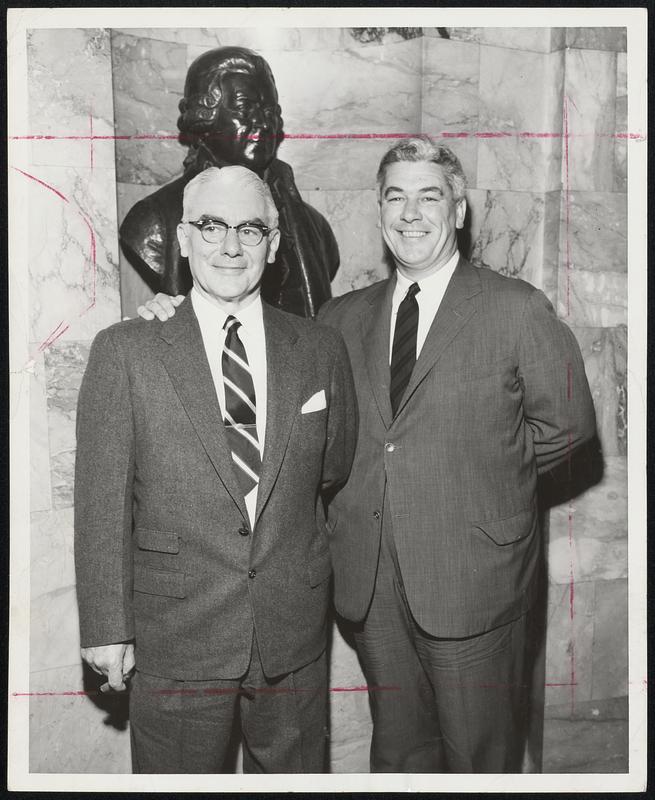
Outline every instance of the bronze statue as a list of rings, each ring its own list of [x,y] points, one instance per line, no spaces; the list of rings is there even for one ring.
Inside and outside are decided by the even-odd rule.
[[[182,217],[182,196],[185,185],[206,167],[240,164],[253,170],[268,183],[279,212],[281,240],[275,263],[267,268],[262,286],[263,297],[273,305],[301,316],[314,317],[323,302],[331,296],[330,283],[339,265],[338,247],[330,226],[321,214],[302,200],[295,183],[292,168],[274,156],[284,137],[283,124],[274,78],[267,62],[253,51],[239,47],[220,47],[204,53],[190,65],[185,82],[184,96],[179,105],[180,143],[189,146],[183,175],[135,204],[120,226],[120,242],[126,257],[153,290],[173,294],[186,294],[191,287],[191,277],[187,260],[181,256],[175,230]]]

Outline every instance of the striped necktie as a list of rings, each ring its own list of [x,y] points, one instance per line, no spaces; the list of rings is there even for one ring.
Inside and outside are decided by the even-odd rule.
[[[416,295],[420,290],[418,283],[412,283],[398,309],[394,334],[390,372],[391,370],[390,396],[393,415],[395,416],[411,376],[416,360],[417,334],[419,311]]]
[[[222,366],[225,395],[225,406],[224,423],[233,460],[235,464],[240,486],[245,496],[258,484],[261,460],[256,424],[256,401],[253,381],[244,346],[239,337],[238,330],[241,324],[236,318],[229,315],[224,325],[226,336],[222,356]]]

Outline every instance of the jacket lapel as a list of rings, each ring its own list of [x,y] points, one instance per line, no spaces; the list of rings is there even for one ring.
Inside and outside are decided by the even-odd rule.
[[[389,360],[391,304],[396,281],[392,278],[379,284],[379,290],[372,295],[360,318],[361,339],[366,367],[373,394],[384,424],[388,428],[393,420],[390,399],[390,379]]]
[[[161,325],[160,336],[162,343],[160,358],[172,382],[176,392],[199,438],[221,481],[246,520],[247,514],[243,497],[235,474],[230,450],[228,446],[215,389],[200,330],[190,298],[186,297],[171,320]]]
[[[298,367],[298,355],[296,345],[298,336],[292,325],[286,321],[283,315],[264,302],[263,306],[266,343],[267,375],[267,417],[264,450],[257,499],[255,523],[259,517],[266,503],[277,478],[289,440],[292,427],[299,411],[303,378],[302,372]]]
[[[481,291],[480,280],[475,268],[461,257],[449,283],[413,371],[406,391],[396,413],[401,413],[412,394],[437,362],[449,344],[466,324],[475,311],[475,306],[471,299]]]

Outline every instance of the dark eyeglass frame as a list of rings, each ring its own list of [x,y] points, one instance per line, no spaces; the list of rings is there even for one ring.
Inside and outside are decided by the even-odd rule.
[[[229,225],[223,221],[211,218],[204,217],[197,220],[184,220],[181,221],[192,225],[199,230],[204,241],[211,244],[218,244],[222,242],[227,235],[228,231],[232,229],[236,230],[239,241],[246,246],[258,246],[264,238],[274,229],[259,223],[251,222],[245,222],[235,226]],[[255,242],[244,241],[241,235],[241,231],[246,228],[253,228],[259,231],[261,235],[259,240]],[[215,240],[208,239],[204,229],[207,224],[211,224],[225,231]]]

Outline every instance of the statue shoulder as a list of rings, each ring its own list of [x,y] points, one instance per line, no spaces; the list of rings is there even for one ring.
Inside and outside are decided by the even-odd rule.
[[[120,227],[121,238],[128,241],[137,236],[140,240],[144,235],[144,231],[151,231],[176,226],[181,217],[182,209],[182,199],[184,187],[190,178],[182,176],[163,186],[135,203],[125,217]]]

